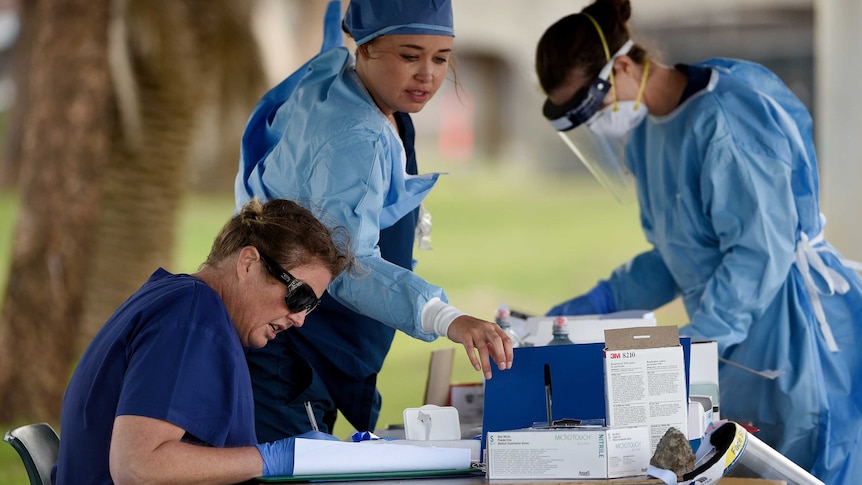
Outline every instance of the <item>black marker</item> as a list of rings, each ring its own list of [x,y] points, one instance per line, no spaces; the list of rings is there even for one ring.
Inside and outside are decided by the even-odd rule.
[[[553,424],[552,421],[552,391],[551,380],[550,367],[548,363],[544,363],[544,384],[545,388],[546,408],[547,413],[548,427],[551,428]]]

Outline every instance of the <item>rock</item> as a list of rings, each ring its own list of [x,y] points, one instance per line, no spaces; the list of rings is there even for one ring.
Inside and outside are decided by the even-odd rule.
[[[650,461],[650,465],[663,469],[674,471],[680,481],[684,474],[694,469],[695,463],[695,455],[686,436],[678,429],[671,427],[666,432],[660,440],[658,444],[655,452]]]

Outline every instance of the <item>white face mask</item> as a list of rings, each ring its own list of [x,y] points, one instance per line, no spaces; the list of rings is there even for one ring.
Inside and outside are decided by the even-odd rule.
[[[616,90],[612,88],[614,102],[594,114],[586,123],[589,129],[595,134],[609,138],[618,139],[625,137],[628,133],[641,123],[648,113],[647,107],[641,103],[649,70],[650,62],[646,58],[637,95],[635,101],[617,101],[616,96]]]
[[[642,102],[638,107],[636,101],[620,101],[616,103],[617,109],[615,112],[613,104],[607,106],[599,111],[585,123],[593,133],[610,138],[622,138],[642,122],[649,112],[646,107]]]

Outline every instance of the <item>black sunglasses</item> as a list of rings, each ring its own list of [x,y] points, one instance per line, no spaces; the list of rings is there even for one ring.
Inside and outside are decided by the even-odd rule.
[[[265,267],[271,275],[282,282],[288,289],[285,299],[286,305],[291,312],[296,313],[303,311],[307,314],[312,312],[320,303],[320,302],[310,285],[305,282],[298,279],[285,270],[274,260],[258,250]]]

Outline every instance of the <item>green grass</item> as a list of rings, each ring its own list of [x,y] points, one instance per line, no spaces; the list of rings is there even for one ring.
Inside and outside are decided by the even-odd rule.
[[[648,246],[639,228],[636,204],[620,205],[589,177],[558,176],[543,178],[513,172],[492,174],[460,166],[442,178],[425,203],[432,216],[432,251],[416,251],[417,273],[446,290],[452,304],[462,310],[490,320],[500,302],[527,313],[541,314],[552,305],[588,290],[615,267]],[[401,422],[404,408],[421,406],[431,349],[457,345],[443,338],[428,345],[399,333],[380,376],[379,386],[384,398],[379,425]],[[233,211],[233,197],[227,194],[218,196],[193,196],[187,200],[181,216],[176,261],[164,265],[172,271],[194,271],[207,255],[214,236]],[[5,283],[17,205],[15,194],[0,193],[0,290]],[[27,483],[26,476],[11,446],[1,445],[0,450],[0,483],[14,485]],[[481,382],[481,375],[472,369],[462,348],[456,348],[452,382]],[[656,312],[659,323],[682,324],[687,320],[679,304],[675,303]],[[336,426],[335,434],[343,438],[353,431],[342,418]]]

